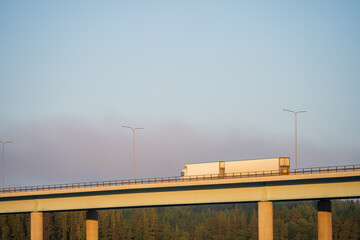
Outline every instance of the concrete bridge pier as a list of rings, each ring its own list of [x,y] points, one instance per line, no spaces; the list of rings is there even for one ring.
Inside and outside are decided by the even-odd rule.
[[[332,238],[332,224],[331,205],[331,201],[329,200],[319,200],[317,204],[318,208],[318,240],[331,240]]]
[[[95,210],[88,210],[86,214],[86,239],[89,240],[98,240],[98,212]]]
[[[43,240],[43,212],[32,212],[30,213],[31,227],[31,240]]]
[[[273,240],[273,203],[270,201],[264,201],[262,202],[258,202],[258,239],[261,240]]]

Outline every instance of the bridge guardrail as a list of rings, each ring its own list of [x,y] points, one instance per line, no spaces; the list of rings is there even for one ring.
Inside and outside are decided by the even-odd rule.
[[[17,187],[13,187],[2,189],[3,193],[17,192],[40,191],[50,190],[67,189],[83,188],[94,187],[113,186],[122,185],[141,184],[158,183],[171,182],[194,181],[206,180],[227,179],[241,178],[258,177],[274,176],[281,175],[281,173],[278,169],[273,171],[266,171],[246,172],[234,173],[222,175],[216,175],[212,174],[204,175],[197,175],[184,177],[178,176],[170,177],[148,178],[137,179],[115,180],[106,181],[90,182],[73,183],[65,184],[57,184],[34,186]],[[343,166],[336,166],[322,167],[295,169],[290,171],[289,175],[309,174],[320,173],[339,172],[360,171],[360,165],[345,165]]]

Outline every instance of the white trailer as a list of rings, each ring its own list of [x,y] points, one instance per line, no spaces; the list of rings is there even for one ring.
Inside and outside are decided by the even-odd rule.
[[[290,157],[280,157],[278,158],[259,159],[251,160],[229,161],[210,162],[206,163],[186,164],[181,173],[181,177],[203,176],[208,177],[217,176],[224,177],[229,176],[248,173],[251,175],[259,174],[270,175],[268,174],[274,175],[278,174],[281,175],[285,175],[289,174],[290,170]]]

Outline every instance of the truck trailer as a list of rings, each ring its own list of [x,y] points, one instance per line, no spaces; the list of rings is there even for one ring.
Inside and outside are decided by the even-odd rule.
[[[277,158],[260,159],[250,160],[228,161],[223,161],[203,163],[187,164],[185,166],[181,172],[181,176],[184,178],[191,178],[197,176],[213,177],[214,176],[224,177],[237,175],[249,173],[247,174],[252,175],[260,174],[267,175],[288,175],[290,171],[290,157],[279,157]]]

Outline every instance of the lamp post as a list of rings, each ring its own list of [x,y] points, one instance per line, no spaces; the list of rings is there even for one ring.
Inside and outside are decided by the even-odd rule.
[[[127,126],[122,126],[122,127],[131,129],[133,132],[133,181],[135,181],[135,131],[138,130],[143,129],[145,128],[135,128]]]
[[[295,170],[297,170],[297,114],[306,112],[308,111],[298,111],[296,112],[291,110],[285,109],[282,110],[285,111],[289,112],[294,113],[295,119]]]
[[[11,141],[0,141],[0,142],[3,146],[3,173],[2,184],[2,188],[4,192],[4,171],[5,173],[4,168],[4,159],[5,153],[4,155],[5,149],[5,144],[12,143],[14,142]]]

